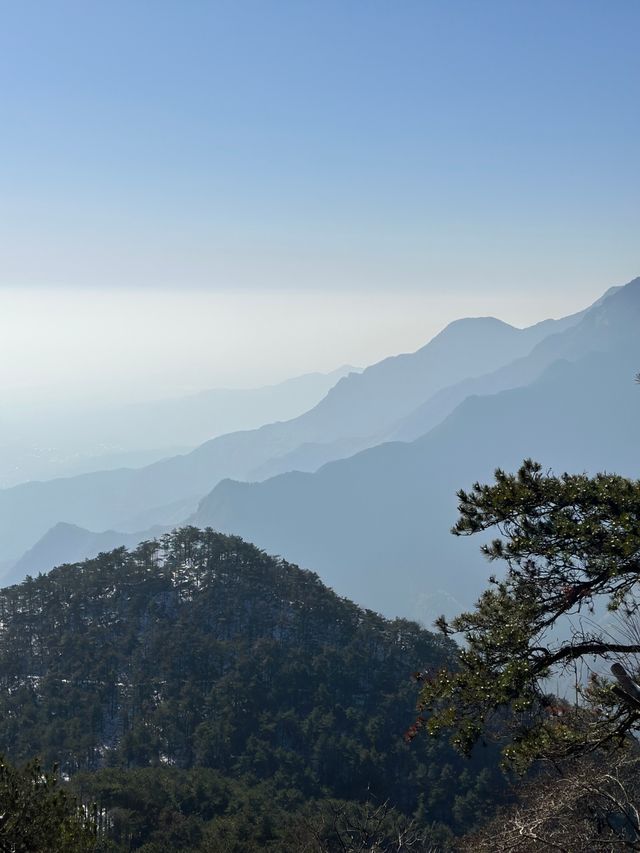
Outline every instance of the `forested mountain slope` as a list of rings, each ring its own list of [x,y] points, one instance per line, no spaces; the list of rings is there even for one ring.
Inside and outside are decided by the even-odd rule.
[[[295,420],[267,425],[259,429],[220,436],[184,455],[176,456],[136,470],[121,469],[38,483],[29,483],[0,491],[0,560],[17,559],[56,523],[65,522],[94,530],[139,528],[130,518],[179,501],[197,501],[223,478],[249,479],[264,469],[265,476],[274,472],[269,460],[294,454],[293,464],[309,467],[310,458],[318,464],[378,443],[380,434],[438,390],[472,375],[481,375],[515,359],[555,330],[570,328],[580,315],[557,321],[547,321],[522,331],[492,318],[468,319],[453,323],[416,353],[389,358],[358,374],[353,373],[339,381],[320,404]],[[147,520],[149,524],[164,523],[160,512]]]
[[[467,398],[445,421],[415,443],[386,443],[350,458],[327,465],[314,474],[289,473],[258,484],[223,481],[202,503],[192,522],[245,536],[264,547],[317,570],[336,589],[386,613],[409,613],[421,618],[421,598],[440,588],[468,604],[481,588],[488,572],[477,555],[477,544],[455,539],[447,534],[456,517],[455,490],[489,478],[496,466],[513,469],[528,455],[558,471],[607,470],[639,476],[637,425],[640,421],[640,392],[632,381],[640,362],[640,280],[611,296],[589,320],[588,332],[609,352],[596,352],[576,361],[558,360],[532,385],[491,396]],[[578,326],[565,334],[578,338]]]
[[[493,750],[482,750],[469,764],[444,743],[425,738],[408,745],[402,736],[415,715],[416,687],[410,676],[416,670],[438,668],[451,660],[452,643],[405,620],[389,621],[333,594],[315,575],[271,557],[239,539],[187,527],[130,553],[122,548],[88,562],[66,566],[0,591],[0,751],[18,762],[38,753],[47,764],[57,760],[64,775],[110,768],[212,768],[224,776],[258,782],[269,779],[275,787],[301,796],[386,801],[407,815],[422,807],[423,817],[461,830],[477,819],[483,795],[494,797],[499,782]]]

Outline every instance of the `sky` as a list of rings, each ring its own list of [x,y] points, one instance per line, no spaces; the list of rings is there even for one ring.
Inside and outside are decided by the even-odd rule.
[[[417,348],[455,317],[494,314],[518,326],[581,309],[609,288],[640,275],[640,53],[640,2],[579,0],[451,0],[335,0],[172,0],[43,2],[0,0],[0,390],[8,394],[155,396],[217,385],[253,385],[347,362],[364,365],[390,354]]]

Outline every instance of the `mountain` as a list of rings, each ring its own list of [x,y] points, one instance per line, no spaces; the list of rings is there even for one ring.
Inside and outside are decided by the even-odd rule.
[[[263,470],[268,475],[288,463],[310,469],[329,460],[376,444],[390,427],[434,393],[469,376],[486,373],[522,355],[554,331],[570,329],[580,318],[579,314],[562,320],[546,322],[520,330],[492,318],[469,319],[453,323],[416,353],[388,358],[360,373],[352,373],[341,379],[318,405],[294,420],[266,425],[256,430],[232,433],[210,440],[190,453],[163,460],[142,468],[106,471],[38,483],[28,483],[0,491],[0,560],[17,559],[53,526],[60,521],[96,530],[140,528],[137,518],[144,513],[148,524],[164,522],[150,513],[156,508],[182,501],[195,503],[224,478],[246,479]]]
[[[399,420],[386,435],[387,440],[411,441],[426,433],[439,423],[469,396],[493,394],[528,384],[541,375],[545,369],[561,358],[573,360],[593,351],[606,351],[613,345],[607,315],[612,303],[606,301],[623,288],[613,287],[590,308],[579,315],[579,322],[572,323],[564,330],[554,329],[553,333],[544,338],[525,356],[519,358],[486,375],[470,378],[449,386],[436,393],[405,418]],[[633,338],[633,328],[624,325],[618,317],[618,333],[629,339]],[[627,285],[627,295],[639,286],[640,279],[636,279]]]
[[[30,549],[24,554],[22,558],[9,567],[7,571],[2,577],[2,584],[7,585],[21,581],[28,575],[35,575],[49,570],[53,566],[76,562],[122,547],[134,547],[142,541],[165,533],[166,529],[161,527],[130,533],[114,531],[94,532],[78,526],[61,522],[52,528]]]
[[[251,389],[213,389],[182,397],[120,406],[89,406],[85,408],[9,401],[0,412],[0,486],[10,486],[23,482],[125,467],[143,467],[161,459],[183,453],[212,438],[232,431],[253,429],[270,422],[291,419],[313,407],[341,377],[360,369],[345,365],[329,373],[309,373],[277,384]]]
[[[117,441],[117,425],[126,422],[127,427],[121,441],[135,442],[135,447],[180,444],[196,446],[214,437],[236,431],[256,429],[267,423],[289,420],[302,414],[317,404],[343,378],[352,374],[356,375],[362,370],[347,364],[327,373],[315,372],[295,377],[273,385],[249,389],[220,389],[208,390],[175,400],[166,400],[130,405],[115,413],[110,424],[114,436]]]
[[[541,341],[550,335],[564,331],[579,322],[582,312],[560,320],[549,320],[521,330],[492,317],[468,318],[452,322],[426,345],[414,353],[390,357],[366,369],[360,375],[344,377],[317,406],[299,419],[307,430],[307,441],[321,441],[324,435],[337,437],[378,434],[391,426],[441,389],[470,377],[481,376],[526,354]]]
[[[408,816],[421,809],[424,823],[438,822],[459,832],[469,827],[501,788],[496,748],[479,750],[469,762],[443,741],[422,737],[407,745],[402,736],[415,717],[416,686],[410,673],[451,664],[454,645],[406,620],[389,621],[338,596],[311,574],[235,538],[187,527],[129,552],[122,548],[84,563],[66,566],[0,591],[0,752],[20,763],[36,752],[46,766],[57,760],[64,778],[82,774],[80,786],[104,807],[103,796],[118,801],[118,791],[136,787],[128,807],[139,813],[124,847],[151,820],[142,807],[155,789],[174,784],[179,773],[195,787],[179,801],[197,799],[198,782],[217,774],[254,787],[269,780],[273,790],[293,803],[320,797],[387,803]],[[217,811],[215,799],[206,810]]]
[[[191,522],[242,535],[266,548],[304,565],[314,565],[325,580],[343,594],[355,596],[366,605],[388,614],[401,613],[421,617],[416,604],[428,591],[441,590],[468,605],[480,590],[488,573],[477,555],[479,542],[456,539],[447,534],[456,517],[456,490],[490,477],[497,466],[513,470],[528,456],[557,471],[609,470],[636,477],[640,474],[637,425],[640,421],[640,391],[632,382],[640,363],[640,282],[639,278],[588,312],[577,325],[539,344],[561,355],[531,384],[492,395],[467,397],[443,422],[412,443],[389,442],[325,466],[313,474],[292,472],[260,483],[222,482],[202,502]]]
[[[246,477],[247,481],[261,481],[281,473],[295,470],[300,471],[315,471],[327,462],[348,457],[367,447],[372,443],[371,439],[351,438],[345,438],[330,442],[304,442],[290,451],[273,457],[264,463],[249,471]]]

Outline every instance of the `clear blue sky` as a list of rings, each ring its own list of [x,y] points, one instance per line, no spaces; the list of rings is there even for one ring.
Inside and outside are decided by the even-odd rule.
[[[419,1],[405,0],[289,0],[46,2],[4,0],[0,5],[0,285],[7,287],[92,288],[175,287],[233,291],[483,293],[491,298],[540,295],[530,317],[557,312],[560,288],[580,307],[607,287],[640,274],[640,4],[639,0]]]

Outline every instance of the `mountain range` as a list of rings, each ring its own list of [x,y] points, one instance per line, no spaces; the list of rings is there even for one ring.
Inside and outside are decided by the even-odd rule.
[[[634,477],[640,476],[637,426],[640,421],[640,391],[632,381],[640,360],[640,280],[635,281],[586,313],[580,323],[542,341],[527,357],[509,368],[512,383],[519,372],[524,384],[497,393],[469,395],[441,422],[413,442],[388,442],[309,474],[291,472],[261,483],[221,482],[202,503],[191,522],[249,537],[264,547],[302,563],[316,566],[324,579],[342,594],[355,594],[367,606],[389,613],[400,612],[421,618],[425,597],[439,589],[468,606],[485,584],[488,570],[481,565],[476,541],[455,539],[448,532],[456,518],[456,490],[491,477],[496,467],[513,470],[528,456],[557,471],[615,471]],[[481,383],[496,382],[495,374]]]
[[[456,490],[491,476],[495,467],[513,468],[529,455],[555,470],[615,470],[634,476],[639,472],[634,428],[640,414],[640,393],[631,381],[640,364],[640,278],[621,288],[612,288],[587,311],[520,330],[492,318],[457,320],[417,352],[388,359],[340,380],[318,404],[298,418],[216,438],[190,452],[141,469],[98,473],[46,483],[26,484],[0,493],[1,559],[10,560],[31,548],[7,576],[12,579],[49,568],[56,562],[95,554],[103,545],[77,526],[99,530],[115,528],[108,545],[132,543],[128,536],[147,538],[146,525],[174,525],[180,512],[192,523],[242,535],[269,550],[316,569],[335,589],[387,614],[402,613],[425,619],[443,602],[453,608],[469,603],[482,586],[486,572],[477,556],[478,542],[455,540],[447,532],[456,518]],[[68,526],[46,533],[60,521]]]
[[[132,403],[125,405],[86,403],[82,407],[68,403],[7,401],[0,411],[0,486],[8,487],[30,480],[44,480],[108,469],[143,467],[161,459],[187,452],[210,438],[233,431],[252,429],[273,421],[288,420],[312,408],[340,378],[360,369],[347,365],[327,373],[308,373],[276,384],[250,389],[211,389],[180,397]]]

